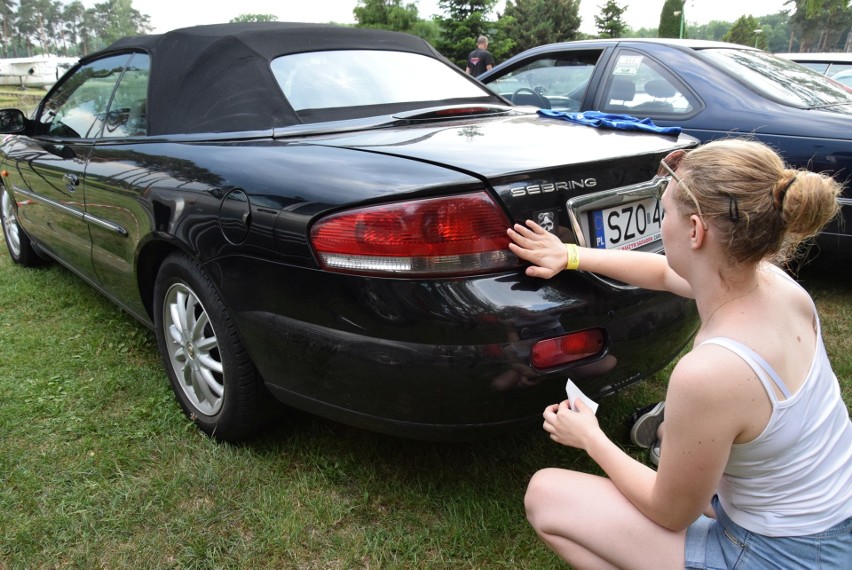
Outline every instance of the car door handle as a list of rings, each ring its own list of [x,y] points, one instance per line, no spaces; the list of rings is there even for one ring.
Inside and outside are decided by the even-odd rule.
[[[65,174],[63,177],[66,183],[66,187],[69,192],[74,192],[79,184],[79,179],[77,175],[73,174]]]

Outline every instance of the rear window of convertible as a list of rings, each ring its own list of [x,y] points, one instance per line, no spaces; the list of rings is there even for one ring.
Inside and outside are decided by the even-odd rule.
[[[414,53],[370,50],[341,50],[337,51],[299,53],[279,57],[272,61],[271,68],[279,85],[290,104],[296,112],[313,109],[343,108],[471,98],[479,98],[490,95],[486,90],[438,60]]]

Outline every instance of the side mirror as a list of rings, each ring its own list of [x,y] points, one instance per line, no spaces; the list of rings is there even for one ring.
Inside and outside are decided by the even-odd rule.
[[[26,118],[22,111],[15,109],[2,109],[0,112],[0,133],[5,134],[15,134],[24,132],[26,128]]]

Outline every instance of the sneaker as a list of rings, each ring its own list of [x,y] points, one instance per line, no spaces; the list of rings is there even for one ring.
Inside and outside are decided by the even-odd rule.
[[[657,441],[649,448],[649,462],[656,466],[659,466],[660,458],[660,450],[661,442]]]
[[[650,448],[658,438],[657,435],[658,428],[664,419],[664,411],[665,401],[637,410],[633,415],[633,424],[630,433],[630,439],[636,445],[643,448]]]

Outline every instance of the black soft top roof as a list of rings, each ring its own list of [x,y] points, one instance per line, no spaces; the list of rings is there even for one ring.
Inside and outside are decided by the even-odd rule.
[[[276,57],[288,54],[324,50],[383,49],[417,53],[445,59],[426,42],[415,36],[387,31],[319,24],[269,22],[206,25],[179,29],[162,34],[124,38],[106,48],[83,59],[82,63],[107,54],[122,52],[145,52],[151,56],[151,64],[147,111],[149,135],[265,130],[300,123],[300,119],[287,102],[271,71],[269,62]]]

